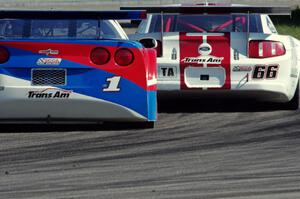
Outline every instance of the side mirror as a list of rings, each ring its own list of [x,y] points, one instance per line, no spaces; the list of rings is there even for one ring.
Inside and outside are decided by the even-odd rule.
[[[156,39],[152,38],[142,38],[144,39],[140,39],[139,42],[146,48],[156,48],[158,45],[158,43]]]

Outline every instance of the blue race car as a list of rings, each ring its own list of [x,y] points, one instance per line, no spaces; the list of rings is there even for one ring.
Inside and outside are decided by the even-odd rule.
[[[151,126],[156,119],[156,52],[151,49],[145,49],[141,44],[129,40],[119,24],[114,19],[141,19],[146,17],[145,12],[141,11],[19,11],[6,10],[0,12],[0,122],[4,123],[8,122],[65,121],[97,121],[109,121],[142,122]]]

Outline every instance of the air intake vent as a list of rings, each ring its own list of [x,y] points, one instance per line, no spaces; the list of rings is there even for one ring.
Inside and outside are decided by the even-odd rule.
[[[66,85],[66,70],[64,69],[32,69],[32,85],[39,86],[61,86]]]

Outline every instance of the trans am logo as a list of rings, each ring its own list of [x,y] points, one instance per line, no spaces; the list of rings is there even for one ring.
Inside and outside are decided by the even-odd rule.
[[[59,51],[57,50],[48,49],[46,50],[39,50],[38,53],[40,54],[44,54],[48,56],[49,55],[58,55],[59,53]]]
[[[200,55],[199,57],[185,57],[182,61],[185,63],[203,64],[221,64],[224,59],[224,57],[220,57],[212,56],[210,55],[212,51],[212,49],[211,45],[207,43],[204,43],[199,46],[198,51]]]
[[[68,99],[73,91],[69,90],[58,89],[54,88],[49,88],[44,90],[38,91],[29,91],[28,94],[28,98],[31,99]]]
[[[221,58],[213,56],[200,56],[198,57],[187,57],[182,60],[184,63],[188,63],[203,64],[221,64],[224,58],[222,56]]]
[[[38,59],[36,64],[39,65],[50,65],[54,66],[52,65],[56,66],[60,65],[60,64],[62,60],[61,58],[40,58]]]

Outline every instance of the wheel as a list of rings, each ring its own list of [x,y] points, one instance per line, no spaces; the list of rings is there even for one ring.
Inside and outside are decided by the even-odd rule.
[[[285,108],[288,110],[297,110],[299,107],[299,81],[298,83],[298,87],[297,85],[296,91],[293,97],[289,102],[285,103]]]

